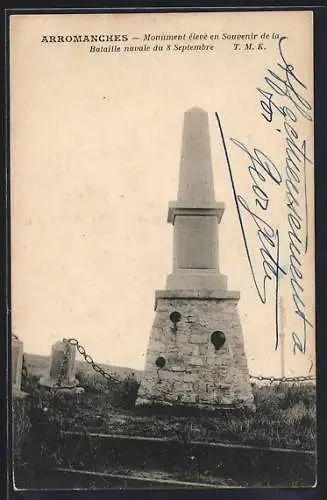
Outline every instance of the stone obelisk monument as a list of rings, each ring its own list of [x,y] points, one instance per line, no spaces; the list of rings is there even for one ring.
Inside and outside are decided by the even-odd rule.
[[[173,272],[168,276],[166,289],[155,293],[155,317],[147,350],[145,370],[135,405],[157,404],[191,406],[212,409],[223,407],[253,406],[253,398],[244,346],[242,331],[237,309],[240,293],[227,289],[227,278],[219,271],[218,248],[218,226],[224,212],[224,204],[215,201],[210,145],[208,114],[199,108],[193,108],[185,113],[183,133],[178,195],[177,202],[170,202],[168,212],[168,222],[174,226]]]

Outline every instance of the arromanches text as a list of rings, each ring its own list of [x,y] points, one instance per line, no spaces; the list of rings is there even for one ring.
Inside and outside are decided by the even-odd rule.
[[[64,35],[43,35],[41,41],[43,43],[78,43],[101,42],[115,42],[128,41],[128,34],[90,34],[74,35],[66,34]]]

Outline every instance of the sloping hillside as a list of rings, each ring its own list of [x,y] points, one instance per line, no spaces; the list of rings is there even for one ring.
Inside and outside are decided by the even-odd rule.
[[[28,372],[30,375],[34,375],[38,377],[45,376],[47,373],[49,365],[49,357],[35,354],[24,353],[24,356]],[[119,377],[124,378],[133,372],[136,376],[140,376],[142,373],[142,371],[126,367],[121,367],[119,366],[102,364],[98,364],[106,371],[112,374],[117,374]],[[93,371],[92,367],[83,360],[76,360],[76,370],[79,371],[88,372]]]

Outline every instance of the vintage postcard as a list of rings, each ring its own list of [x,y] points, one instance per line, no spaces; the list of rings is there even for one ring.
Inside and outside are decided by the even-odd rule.
[[[12,393],[14,486],[18,489],[57,489],[179,488],[190,489],[312,487],[316,484],[316,372],[315,359],[313,14],[309,11],[153,13],[49,13],[10,15],[9,32],[10,72],[10,149]]]

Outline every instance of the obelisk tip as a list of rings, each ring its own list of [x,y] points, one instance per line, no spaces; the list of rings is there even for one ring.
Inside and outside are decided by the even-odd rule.
[[[202,109],[195,106],[185,112],[184,117],[182,147],[179,183],[178,200],[195,204],[208,203],[214,201],[214,195],[213,176],[211,160],[208,113]]]
[[[207,114],[207,112],[201,108],[197,106],[193,106],[184,113],[187,114]]]

